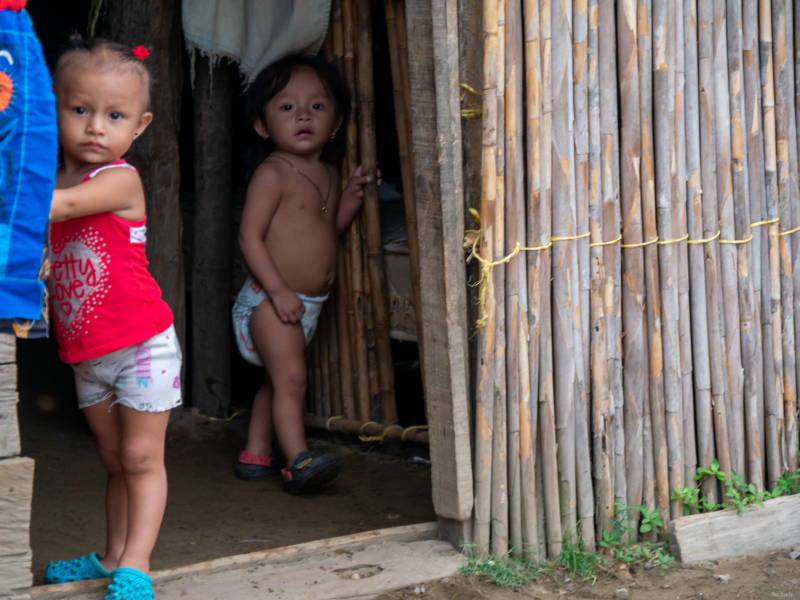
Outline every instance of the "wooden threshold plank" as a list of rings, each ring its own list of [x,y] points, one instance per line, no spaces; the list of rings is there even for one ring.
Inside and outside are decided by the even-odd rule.
[[[259,566],[289,563],[302,560],[316,555],[339,550],[351,553],[374,544],[393,542],[416,542],[436,539],[438,532],[438,524],[434,522],[379,530],[321,540],[274,549],[222,558],[186,566],[154,572],[151,575],[155,585],[163,585],[182,578],[203,578],[234,571],[245,571]],[[32,600],[53,600],[91,598],[93,593],[98,593],[104,590],[108,584],[108,579],[103,579],[65,584],[32,587],[30,594]]]

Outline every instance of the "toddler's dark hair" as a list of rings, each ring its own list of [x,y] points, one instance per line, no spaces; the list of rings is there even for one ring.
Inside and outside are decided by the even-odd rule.
[[[350,110],[351,97],[348,87],[338,70],[334,66],[315,56],[295,54],[287,56],[275,62],[260,72],[248,89],[246,106],[247,123],[252,127],[257,118],[265,123],[265,105],[285,88],[294,72],[301,69],[311,69],[317,74],[336,106],[336,110],[342,118],[342,122],[338,129],[334,138],[328,140],[321,153],[321,160],[335,166],[344,154],[346,146],[346,132]],[[262,160],[274,150],[274,144],[271,139],[264,140],[255,135],[257,147],[256,155]]]
[[[146,103],[145,110],[149,110],[150,104],[151,73],[146,60],[139,58],[130,47],[100,38],[84,39],[78,33],[69,38],[69,47],[63,52],[58,61],[53,76],[53,87],[56,91],[62,82],[67,67],[80,60],[94,60],[94,66],[101,66],[101,68],[112,68],[117,65],[127,68],[141,77],[143,84]]]

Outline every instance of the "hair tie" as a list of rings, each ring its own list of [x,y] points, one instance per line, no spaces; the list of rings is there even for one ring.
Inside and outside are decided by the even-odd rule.
[[[138,58],[143,61],[149,56],[149,52],[144,46],[140,45],[132,49],[133,54]]]

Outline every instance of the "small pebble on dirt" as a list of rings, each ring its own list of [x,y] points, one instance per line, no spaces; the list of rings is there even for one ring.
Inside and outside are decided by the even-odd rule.
[[[716,576],[717,580],[721,583],[726,584],[730,581],[730,574],[726,574],[722,575],[718,575]]]
[[[712,561],[708,561],[706,564],[707,568],[710,570],[712,570],[716,568],[716,563]]]
[[[354,573],[351,577],[351,579],[356,580],[360,580],[361,576],[359,573]]]
[[[649,570],[653,568],[653,567],[652,563],[648,562],[645,562],[643,566],[644,570]]]
[[[672,585],[668,583],[663,586],[662,585],[663,589],[669,589],[671,586]]]
[[[789,557],[793,560],[798,560],[799,557],[800,559],[800,551],[792,551],[791,553],[790,551]]]
[[[769,573],[771,575],[776,575],[777,573],[777,571],[775,570],[770,570]]]
[[[624,588],[619,588],[621,589],[617,589],[614,593],[614,597],[619,599],[623,599],[628,598],[629,593],[628,590]]]

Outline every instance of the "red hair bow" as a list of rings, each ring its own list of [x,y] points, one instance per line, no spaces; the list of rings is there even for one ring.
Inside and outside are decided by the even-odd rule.
[[[149,51],[143,46],[141,45],[136,47],[132,50],[133,54],[138,58],[143,61],[150,55]]]
[[[10,10],[18,12],[24,9],[27,3],[27,0],[0,0],[0,10]]]

